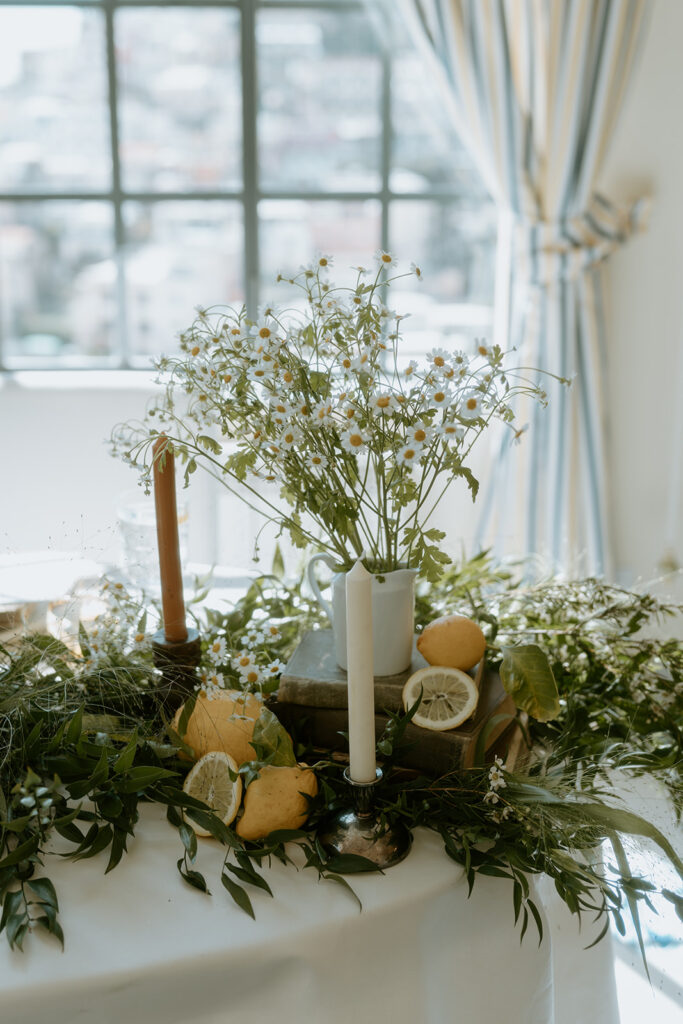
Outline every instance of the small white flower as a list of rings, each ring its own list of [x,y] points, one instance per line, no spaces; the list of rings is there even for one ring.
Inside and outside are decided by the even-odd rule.
[[[474,338],[474,348],[475,354],[483,357],[487,357],[490,355],[490,351],[483,338]]]
[[[277,659],[270,662],[265,668],[265,673],[266,677],[273,677],[281,674],[284,670],[286,665]]]
[[[342,375],[347,376],[350,374],[353,368],[354,359],[349,353],[343,353],[340,358],[339,363]]]
[[[219,693],[225,689],[224,674],[212,671],[201,674],[201,680],[202,688],[206,694],[207,698],[210,700],[214,699]]]
[[[333,406],[329,400],[322,400],[313,410],[312,418],[314,426],[323,426],[331,419]]]
[[[300,430],[297,427],[289,425],[284,428],[278,439],[278,445],[285,451],[292,450],[301,440],[302,435]]]
[[[465,419],[477,419],[481,414],[482,409],[481,394],[475,391],[468,391],[462,398],[459,407],[459,415]]]
[[[458,443],[463,439],[465,432],[463,427],[447,420],[437,428],[439,434],[445,442]]]
[[[255,351],[259,351],[270,346],[276,339],[277,325],[270,316],[265,315],[258,320],[257,323],[250,328],[250,334],[254,340]]]
[[[528,423],[523,426],[515,431],[513,438],[513,444],[521,444],[522,435],[530,428]]]
[[[397,460],[401,465],[412,465],[419,461],[422,451],[422,447],[417,444],[408,444],[399,450]]]
[[[323,454],[316,452],[308,454],[307,461],[309,468],[318,473],[323,471],[327,467],[328,463],[327,457]]]
[[[489,803],[496,804],[499,802],[499,798],[497,794],[490,790],[484,795],[483,799],[485,803]]]
[[[379,392],[372,400],[370,404],[373,411],[379,414],[389,414],[396,410],[396,402],[393,396],[387,392]]]
[[[378,248],[374,255],[374,258],[380,266],[388,269],[397,265],[397,261],[390,253]]]
[[[240,676],[242,683],[251,686],[260,686],[263,681],[263,676],[262,671],[257,665],[254,665],[240,672]]]
[[[410,271],[419,279],[417,280],[423,281],[424,279],[423,273],[421,267],[412,261],[410,265]]]
[[[369,372],[371,369],[371,364],[372,350],[369,348],[364,348],[352,359],[351,364],[352,369],[358,372],[363,371]]]
[[[431,408],[442,409],[448,408],[451,401],[451,395],[449,391],[446,387],[437,385],[433,390],[429,396],[429,405]]]
[[[272,419],[276,423],[282,425],[292,416],[292,406],[282,398],[276,398],[271,401],[270,406]]]
[[[419,421],[407,431],[407,439],[409,444],[418,445],[422,446],[429,443],[433,435],[433,429],[426,424]]]
[[[433,348],[428,354],[428,358],[433,368],[442,373],[448,366],[449,354],[446,350],[439,348]]]
[[[318,267],[323,268],[328,268],[332,266],[334,262],[333,258],[331,255],[320,253],[317,259],[317,263]]]
[[[233,668],[237,670],[241,674],[250,670],[256,665],[256,657],[249,651],[245,651],[233,658],[232,663]]]
[[[210,643],[207,654],[210,660],[215,664],[219,664],[225,661],[226,655],[226,643],[224,637],[217,637]]]
[[[242,637],[241,646],[250,649],[264,643],[265,639],[264,633],[262,631],[255,629],[251,629]],[[233,663],[234,667],[238,667],[237,666],[234,660]]]
[[[351,429],[344,432],[341,438],[341,443],[344,450],[353,453],[358,453],[363,447],[367,443],[367,439],[359,429]]]
[[[250,366],[247,372],[248,379],[255,382],[263,382],[272,379],[275,373],[275,367],[274,363],[264,362],[260,360]]]
[[[263,634],[264,638],[270,641],[274,641],[280,638],[281,634],[279,628],[273,624],[269,624],[264,630]]]
[[[418,368],[418,364],[415,360],[411,360],[402,372],[404,377],[408,378],[412,377]]]

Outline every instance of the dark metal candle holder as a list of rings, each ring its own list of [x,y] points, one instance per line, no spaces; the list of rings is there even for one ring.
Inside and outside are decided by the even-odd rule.
[[[160,695],[166,709],[173,713],[194,691],[197,681],[196,670],[200,662],[201,646],[199,632],[193,628],[188,628],[188,635],[186,641],[168,641],[162,628],[152,636],[152,647],[154,664],[163,673],[160,688]]]
[[[390,825],[381,823],[375,811],[375,788],[384,776],[380,768],[376,768],[376,779],[369,783],[358,783],[351,779],[348,767],[344,772],[344,776],[351,789],[353,807],[339,812],[324,825],[318,836],[324,849],[329,855],[352,854],[364,857],[383,870],[405,859],[411,847],[412,837],[408,829],[400,822]]]

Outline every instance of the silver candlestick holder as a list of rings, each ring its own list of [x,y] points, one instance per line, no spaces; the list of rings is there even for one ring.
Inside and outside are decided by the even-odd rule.
[[[368,783],[354,782],[347,767],[344,772],[344,777],[350,787],[353,803],[351,808],[342,810],[324,824],[319,832],[318,837],[326,853],[332,855],[354,854],[370,860],[381,870],[402,861],[409,852],[413,840],[410,831],[400,822],[391,825],[380,822],[375,809],[375,789],[384,776],[381,769],[377,767],[375,780]]]

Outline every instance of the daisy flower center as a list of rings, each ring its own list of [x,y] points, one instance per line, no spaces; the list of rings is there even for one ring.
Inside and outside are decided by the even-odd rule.
[[[426,438],[426,433],[423,429],[419,428],[414,431],[414,439],[419,442],[423,442]]]
[[[414,449],[408,448],[403,453],[404,459],[408,460],[414,458],[416,453]]]
[[[475,398],[471,398],[467,400],[466,406],[469,410],[473,410],[477,408],[477,399]]]
[[[362,438],[360,434],[351,434],[349,439],[349,443],[354,447],[358,447],[362,445]]]
[[[383,396],[378,399],[376,403],[378,408],[387,408],[390,403],[390,398],[387,396]]]
[[[262,339],[267,339],[271,337],[271,332],[269,328],[264,326],[265,327],[260,328],[259,333],[259,337],[264,338]]]

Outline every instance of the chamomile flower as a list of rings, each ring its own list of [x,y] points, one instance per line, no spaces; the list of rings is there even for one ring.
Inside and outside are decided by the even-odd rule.
[[[454,443],[458,443],[463,439],[465,432],[463,427],[450,421],[446,421],[437,428],[439,434],[445,442]]]
[[[419,421],[410,427],[407,433],[407,440],[408,444],[421,446],[429,443],[433,435],[433,428],[426,424]]]
[[[414,374],[418,367],[418,363],[414,360],[410,360],[406,367],[402,370],[402,373],[405,378],[411,378]]]
[[[379,249],[374,253],[374,258],[381,267],[388,269],[397,265],[397,261],[389,252]]]
[[[275,342],[277,325],[271,317],[264,315],[250,329],[250,334],[254,340],[255,347],[258,349],[259,344]]]
[[[212,670],[206,672],[202,672],[200,677],[201,683],[201,689],[205,692],[208,699],[212,700],[220,693],[225,690],[225,683],[223,674]]]
[[[282,450],[287,451],[291,450],[300,442],[302,435],[299,429],[291,425],[285,427],[278,438],[278,444]]]
[[[396,404],[394,396],[387,392],[381,392],[372,399],[370,404],[373,411],[378,414],[391,414],[396,408]]]
[[[289,420],[292,414],[292,408],[289,403],[281,398],[272,399],[270,405],[272,419],[276,424],[283,425]]]
[[[248,649],[233,658],[232,663],[233,668],[242,675],[247,672],[256,667],[256,656]]]
[[[411,261],[410,267],[410,271],[416,276],[418,280],[423,281],[424,279],[423,273],[421,267],[415,263]]]
[[[433,348],[428,354],[431,365],[435,370],[442,372],[447,369],[449,357],[449,353],[445,350],[441,348]]]
[[[323,400],[313,409],[312,420],[314,426],[322,426],[329,422],[332,416],[333,406],[332,408],[332,403],[327,400]]]
[[[222,637],[218,637],[213,640],[209,646],[207,653],[210,661],[215,664],[219,664],[224,662],[226,658],[226,640]]]
[[[351,421],[357,418],[358,413],[358,409],[353,405],[351,404],[341,405],[340,411],[342,418],[347,421]]]
[[[451,401],[451,394],[447,388],[442,386],[437,385],[433,390],[429,396],[429,405],[431,408],[442,409],[448,408]]]
[[[273,624],[269,624],[268,626],[264,627],[263,634],[265,640],[272,642],[280,638],[281,634],[279,628]]]
[[[248,379],[255,382],[264,382],[273,378],[275,371],[274,363],[259,361],[250,366],[247,372]]]
[[[255,629],[251,629],[241,638],[241,646],[251,649],[264,643],[266,638],[263,632]]]
[[[240,671],[240,679],[243,685],[254,686],[261,686],[264,680],[262,670],[257,665],[253,665],[244,671]]]
[[[474,346],[475,354],[480,356],[487,357],[490,355],[490,351],[488,347],[485,342],[485,339],[479,338],[474,338]]]
[[[334,262],[333,257],[327,254],[320,253],[317,259],[317,263],[318,267],[323,268],[328,268],[332,266]]]
[[[322,472],[327,467],[328,463],[327,457],[323,454],[317,452],[313,452],[308,455],[306,460],[309,467],[311,469],[315,472]]]
[[[350,374],[353,368],[353,357],[348,354],[343,354],[339,361],[340,367],[343,375],[347,375]]]
[[[465,419],[476,419],[481,415],[482,409],[482,398],[481,394],[475,391],[470,391],[463,394],[459,407],[459,415]]]
[[[361,349],[357,356],[352,359],[351,364],[352,369],[358,372],[365,371],[370,371],[371,367],[372,351],[369,347]]]
[[[352,453],[358,453],[363,447],[367,443],[367,439],[360,430],[353,428],[344,432],[341,438],[341,444],[345,451]]]
[[[271,678],[280,675],[284,670],[286,665],[277,659],[272,661],[266,666],[264,671],[267,678]]]
[[[412,465],[419,461],[422,453],[422,447],[417,444],[411,444],[409,443],[399,450],[397,458],[398,463],[402,465]]]

